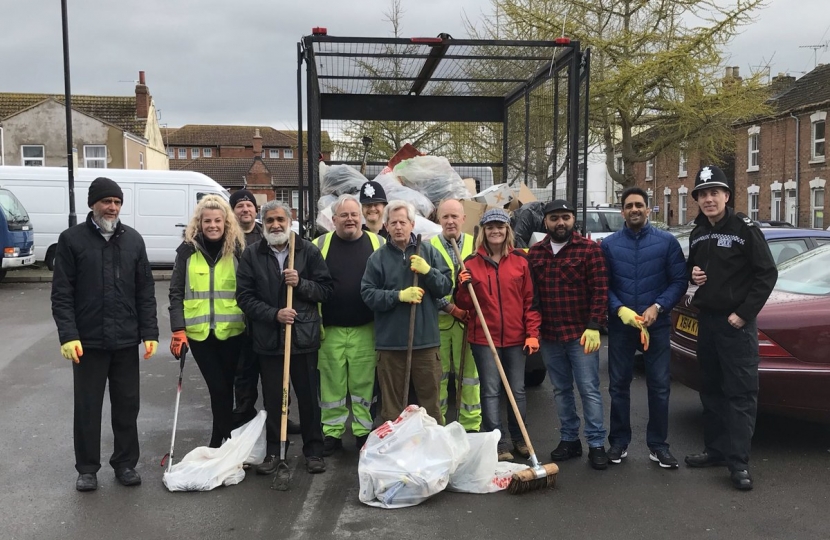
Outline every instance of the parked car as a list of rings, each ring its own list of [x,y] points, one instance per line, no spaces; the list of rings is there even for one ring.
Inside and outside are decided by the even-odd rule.
[[[810,249],[779,264],[779,276],[774,290],[757,319],[760,361],[759,372],[760,381],[759,410],[830,424],[830,301],[830,244]],[[674,379],[695,390],[699,390],[701,377],[696,352],[698,326],[696,309],[689,305],[696,287],[692,286],[672,313],[671,356],[671,372]]]
[[[594,241],[601,242],[602,239],[623,228],[625,223],[620,207],[595,207],[586,209],[586,219],[585,228],[586,232]],[[581,220],[582,216],[581,208],[577,213],[577,220]]]
[[[810,229],[783,227],[764,227],[760,229],[768,241],[774,260],[779,264],[799,254],[810,250],[824,244],[830,243],[830,231],[823,231],[816,229]],[[692,230],[678,230],[676,236],[687,259],[689,254],[689,238]]]

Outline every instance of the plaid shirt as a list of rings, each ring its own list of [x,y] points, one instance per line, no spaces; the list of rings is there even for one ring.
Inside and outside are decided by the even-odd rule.
[[[569,342],[580,338],[586,329],[599,329],[607,324],[608,279],[604,258],[599,245],[575,232],[571,241],[554,256],[549,236],[529,249],[528,255],[534,284],[542,315],[541,337],[545,340],[559,342]]]

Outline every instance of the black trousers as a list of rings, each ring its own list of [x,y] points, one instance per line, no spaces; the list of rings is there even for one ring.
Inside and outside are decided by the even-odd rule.
[[[139,358],[138,345],[113,351],[86,348],[78,364],[73,364],[74,408],[74,444],[77,472],[82,473],[95,473],[101,468],[100,459],[101,420],[104,394],[108,380],[111,408],[111,420],[115,446],[109,464],[116,470],[127,467],[134,468],[138,462],[139,452],[137,421],[140,406],[139,385]]]
[[[290,380],[296,395],[299,412],[303,445],[303,454],[307,457],[322,457],[323,445],[323,438],[319,400],[319,378],[317,368],[318,352],[290,355]],[[281,411],[284,359],[283,355],[258,355],[260,364],[264,405],[267,412],[266,429],[267,455],[279,455]]]
[[[229,438],[233,427],[234,391],[234,380],[243,337],[236,336],[223,340],[218,340],[212,331],[204,341],[189,340],[190,349],[209,390],[213,420],[212,431],[209,446],[216,449],[221,445],[223,440]]]
[[[258,358],[253,349],[251,336],[245,335],[242,342],[237,369],[234,381],[235,406],[234,413],[234,426],[241,426],[256,416],[256,404],[258,397],[258,388],[260,375]]]
[[[702,383],[700,397],[704,411],[704,442],[706,452],[713,456],[725,458],[731,471],[748,469],[750,449],[756,421],[759,381],[758,371],[759,361],[757,325],[755,320],[749,321],[739,330],[729,324],[727,314],[717,314],[701,312],[699,316],[699,333],[697,345],[697,355],[702,374]]]

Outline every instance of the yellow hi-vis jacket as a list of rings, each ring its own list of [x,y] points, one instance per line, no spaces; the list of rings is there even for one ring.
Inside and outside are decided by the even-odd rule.
[[[441,233],[433,237],[430,242],[438,251],[444,259],[451,272],[452,287],[454,291],[456,284],[456,277],[460,267],[460,263],[457,268],[453,261],[444,244]],[[472,254],[475,241],[472,235],[463,233],[463,243],[460,249],[461,253],[462,261]],[[443,330],[450,329],[456,320],[449,314],[442,310],[439,310],[439,328]],[[444,298],[452,304],[452,292]]]
[[[210,266],[199,249],[188,258],[183,305],[187,338],[199,341],[205,340],[212,329],[217,339],[224,340],[242,333],[245,329],[244,316],[235,299],[237,259],[232,255],[223,256],[214,266]]]

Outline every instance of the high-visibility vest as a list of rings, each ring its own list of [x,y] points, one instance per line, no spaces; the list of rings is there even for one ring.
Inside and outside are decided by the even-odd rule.
[[[201,252],[197,250],[188,260],[184,297],[184,314],[187,337],[199,341],[205,340],[212,329],[218,340],[224,340],[242,333],[245,328],[244,316],[235,299],[237,259],[234,255],[223,256],[214,266],[210,266]]]
[[[444,259],[451,272],[451,278],[453,289],[455,289],[457,270],[442,240],[441,235],[436,235],[429,242],[435,247]],[[460,250],[461,252],[462,261],[473,253],[474,238],[470,234],[463,233],[463,243]],[[446,329],[450,327],[454,321],[451,315],[442,310],[439,310],[439,328]],[[451,303],[452,300],[452,292],[444,298]]]
[[[326,260],[330,245],[335,232],[329,232],[320,236],[314,240],[314,242],[320,250],[323,258]],[[385,239],[370,231],[363,231],[364,234],[368,235],[373,251],[376,251],[382,245],[386,243]]]

